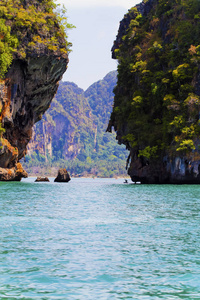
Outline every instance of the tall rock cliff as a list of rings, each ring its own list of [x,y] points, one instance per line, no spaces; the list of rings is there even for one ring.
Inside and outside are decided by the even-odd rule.
[[[161,0],[147,0],[129,10],[120,23],[118,34],[112,49],[112,57],[118,60],[118,81],[115,90],[114,105],[107,131],[111,131],[113,126],[117,133],[118,142],[126,145],[131,153],[127,162],[128,172],[133,181],[140,181],[146,183],[200,183],[200,123],[199,119],[200,111],[200,0],[171,0],[167,1]]]
[[[75,158],[78,156],[83,154],[87,147],[94,149],[95,147],[95,141],[96,127],[91,109],[86,98],[84,96],[84,91],[75,84],[71,82],[61,82],[58,90],[49,109],[45,114],[43,119],[34,126],[33,137],[28,146],[28,156],[33,155],[34,152],[44,156],[46,160],[51,159],[57,160],[61,159],[70,160]]]
[[[51,106],[45,114],[41,121],[36,124],[33,129],[33,136],[28,146],[28,150],[25,161],[22,160],[23,167],[33,175],[50,175],[54,176],[55,169],[66,167],[72,176],[94,176],[103,177],[125,175],[125,162],[127,155],[125,148],[117,144],[114,132],[112,135],[106,131],[107,125],[112,108],[113,102],[113,89],[116,84],[116,71],[112,71],[101,80],[94,83],[85,91],[78,87],[75,83],[69,82],[60,82],[58,90],[51,104]]]
[[[68,45],[62,21],[57,12],[55,12],[55,6],[53,2],[49,0],[27,0],[29,1],[17,0],[12,1],[2,0],[0,6],[0,24],[1,30],[0,53],[1,80],[0,83],[0,126],[0,180],[19,180],[27,175],[18,161],[26,154],[27,145],[31,138],[33,125],[42,118],[42,116],[49,107],[52,99],[58,88],[58,83],[67,67],[68,59]]]

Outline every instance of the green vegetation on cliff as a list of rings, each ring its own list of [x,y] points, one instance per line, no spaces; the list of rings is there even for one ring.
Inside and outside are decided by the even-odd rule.
[[[60,55],[67,54],[71,45],[68,41],[66,30],[73,27],[71,24],[68,24],[65,14],[66,12],[65,8],[60,8],[55,4],[53,0],[30,0],[26,1],[22,0],[1,0],[0,5],[0,78],[3,78],[12,62],[13,58],[16,57],[22,59],[28,58],[29,54],[37,53],[40,49],[45,47],[47,53],[56,52]]]
[[[118,133],[118,139],[127,145],[138,157],[155,158],[161,157],[167,153],[171,155],[191,153],[194,149],[198,150],[196,145],[200,132],[200,123],[199,119],[200,105],[200,0],[149,0],[129,10],[122,21],[118,36],[113,47],[113,57],[118,59],[118,83],[114,90],[115,95],[114,106],[109,125],[109,131],[113,125]]]

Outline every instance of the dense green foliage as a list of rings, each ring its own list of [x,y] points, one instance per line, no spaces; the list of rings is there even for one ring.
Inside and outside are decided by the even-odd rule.
[[[113,89],[116,83],[116,71],[107,74],[104,79],[97,82],[90,86],[85,92],[75,84],[70,82],[61,82],[55,98],[52,103],[50,108],[45,114],[43,120],[36,124],[35,130],[36,134],[34,139],[35,149],[26,158],[25,168],[29,174],[34,174],[44,172],[46,175],[51,174],[54,168],[65,167],[73,175],[106,177],[124,175],[126,174],[125,166],[127,154],[125,148],[117,144],[114,133],[110,134],[106,130],[113,103]],[[52,155],[49,154],[46,148],[44,150],[45,138],[49,133],[51,137]],[[44,130],[46,132],[44,137]]]
[[[117,71],[115,71],[108,73],[104,78],[104,79],[94,83],[86,90],[84,94],[88,101],[93,113],[97,118],[99,122],[99,126],[104,128],[105,129],[106,129],[111,110],[113,103],[113,89],[116,85],[116,81]]]
[[[149,5],[150,10],[142,15],[139,8],[133,7],[125,17],[125,21],[130,19],[129,26],[116,47],[114,54],[118,60],[118,84],[114,91],[115,95],[114,106],[110,123],[122,134],[121,139],[140,156],[148,158],[156,158],[169,153],[173,156],[179,153],[188,154],[196,148],[195,143],[200,133],[199,113],[200,109],[200,79],[199,75],[200,57],[200,0],[156,0],[154,1],[144,1],[145,5]]]
[[[31,53],[36,52],[44,45],[49,52],[58,52],[60,55],[67,54],[71,45],[67,40],[66,29],[74,27],[68,23],[65,15],[66,11],[65,8],[61,9],[57,6],[55,4],[53,0],[31,0],[27,1],[21,0],[1,0],[0,5],[0,77],[3,78],[9,67],[12,61],[14,56],[24,59]]]

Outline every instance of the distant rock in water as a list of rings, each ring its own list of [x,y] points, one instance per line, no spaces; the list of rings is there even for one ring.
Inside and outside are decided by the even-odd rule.
[[[35,181],[36,182],[49,182],[50,181],[48,177],[37,177]]]
[[[138,181],[144,183],[200,183],[200,77],[200,0],[185,1],[145,0],[141,3],[131,8],[120,23],[118,34],[112,49],[112,57],[118,60],[118,80],[117,85],[114,89],[114,105],[107,131],[112,131],[113,126],[117,134],[118,144],[125,144],[130,153],[127,163],[128,174],[134,182]]]
[[[66,169],[59,169],[58,174],[54,181],[55,182],[69,182],[71,179]]]
[[[8,4],[5,0],[1,4],[1,10],[0,23],[2,24],[1,37],[2,48],[0,53],[0,170],[1,174],[8,174],[0,176],[0,181],[7,177],[7,180],[16,180],[27,175],[22,168],[16,168],[18,161],[25,156],[27,145],[31,138],[33,125],[41,119],[45,111],[49,108],[51,101],[57,90],[59,81],[66,70],[68,62],[68,50],[64,31],[60,25],[57,13],[54,13],[54,5],[53,1],[44,1],[36,0],[18,1],[14,0]]]

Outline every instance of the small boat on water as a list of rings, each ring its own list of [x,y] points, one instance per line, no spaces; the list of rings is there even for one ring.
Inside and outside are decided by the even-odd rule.
[[[131,184],[141,184],[141,182],[139,181],[135,182],[131,182]],[[128,180],[126,179],[124,179],[124,184],[128,184]]]

